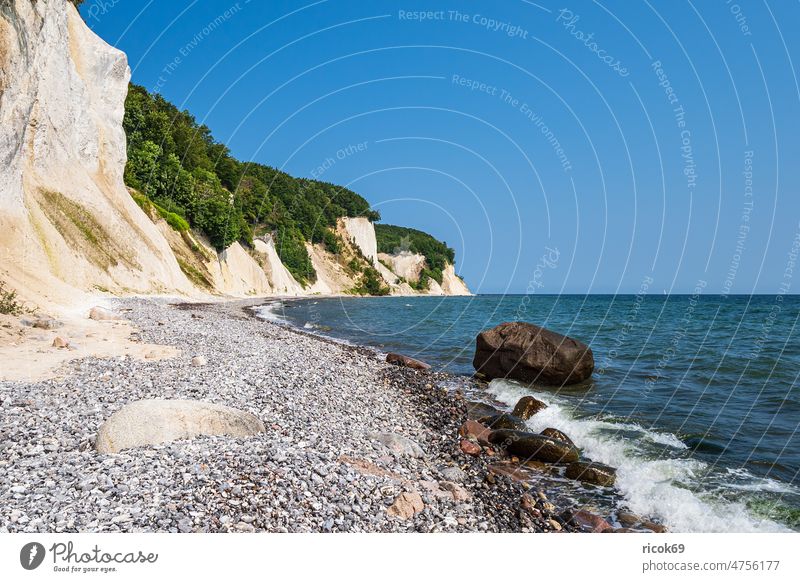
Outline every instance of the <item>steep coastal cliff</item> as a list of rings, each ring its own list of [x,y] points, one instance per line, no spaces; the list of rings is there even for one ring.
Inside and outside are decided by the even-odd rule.
[[[100,288],[123,292],[170,292],[194,293],[163,236],[134,203],[122,182],[126,156],[125,137],[122,127],[123,105],[130,74],[125,55],[102,41],[87,28],[75,9],[63,0],[4,0],[0,5],[0,235],[3,258],[0,278],[36,303],[70,303],[75,294]]]
[[[238,296],[268,295],[355,294],[460,294],[469,292],[454,274],[447,275],[449,281],[413,289],[379,259],[374,225],[368,218],[355,216],[334,217],[322,243],[312,237],[304,243],[312,271],[300,279],[297,267],[284,264],[288,246],[301,235],[287,238],[287,230],[260,223],[243,227],[240,239],[223,237],[224,247],[171,208],[166,209],[147,193],[133,188],[126,164],[132,143],[123,126],[130,74],[125,54],[112,47],[89,30],[72,4],[64,0],[1,0],[0,5],[0,239],[0,281],[38,307],[66,306],[87,300],[91,294],[165,293],[196,297],[208,294]],[[333,186],[298,181],[301,187]],[[228,195],[223,185],[218,188],[223,197]]]

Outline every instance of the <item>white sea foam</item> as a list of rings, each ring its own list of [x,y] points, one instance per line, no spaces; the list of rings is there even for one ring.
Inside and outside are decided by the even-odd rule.
[[[282,311],[284,306],[282,302],[278,301],[273,302],[254,308],[254,311],[258,317],[268,321],[277,322],[285,322],[285,319],[278,313]]]
[[[521,396],[533,394],[549,406],[535,415],[526,423],[535,433],[551,426],[564,431],[589,458],[617,468],[617,488],[624,497],[630,509],[639,514],[659,517],[672,532],[721,532],[790,531],[782,525],[753,516],[743,504],[719,500],[691,491],[690,487],[697,488],[698,476],[707,472],[708,467],[699,460],[664,456],[657,458],[647,458],[636,440],[611,433],[610,428],[635,431],[650,441],[681,448],[679,439],[674,435],[653,431],[632,423],[617,424],[601,420],[576,418],[565,401],[551,394],[532,391],[520,384],[503,380],[493,380],[487,389],[498,400],[512,407]]]

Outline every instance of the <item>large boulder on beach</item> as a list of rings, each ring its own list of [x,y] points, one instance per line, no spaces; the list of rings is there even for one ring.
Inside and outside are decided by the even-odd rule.
[[[473,361],[474,368],[490,379],[499,378],[509,378],[528,383],[536,381],[543,384],[560,386],[580,382],[590,377],[594,368],[593,351],[585,344],[577,340],[529,323],[521,322],[510,322],[479,333],[476,340],[476,350]]]
[[[265,427],[262,421],[252,414],[222,405],[199,401],[181,400],[140,400],[127,405],[113,414],[100,428],[96,439],[95,448],[100,453],[116,453],[122,450],[142,446],[159,444],[181,439],[188,439],[200,436],[225,435],[233,437],[245,437],[265,432]]]
[[[511,454],[526,460],[532,459],[548,463],[570,463],[578,460],[579,454],[577,448],[561,441],[539,434],[515,430],[500,429],[492,431],[489,436],[489,441],[493,444],[504,448]]]

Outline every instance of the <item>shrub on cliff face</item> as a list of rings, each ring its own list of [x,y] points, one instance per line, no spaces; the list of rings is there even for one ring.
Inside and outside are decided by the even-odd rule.
[[[33,312],[28,308],[18,299],[16,291],[8,289],[6,289],[4,282],[0,281],[0,314],[9,315],[20,315]]]

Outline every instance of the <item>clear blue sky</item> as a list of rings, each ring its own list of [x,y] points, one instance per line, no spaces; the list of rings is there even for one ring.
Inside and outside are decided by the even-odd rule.
[[[699,283],[705,293],[800,292],[800,264],[793,268],[791,257],[800,244],[800,89],[798,85],[800,3],[792,1],[601,1],[597,2],[459,1],[182,1],[86,0],[81,12],[100,37],[127,52],[134,80],[193,113],[240,159],[262,162],[295,174],[347,185],[367,198],[388,222],[426,230],[456,248],[459,271],[477,292],[596,293],[637,292],[644,282],[650,292],[692,293]],[[415,11],[432,11],[421,20]]]

